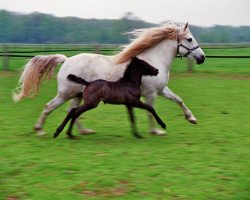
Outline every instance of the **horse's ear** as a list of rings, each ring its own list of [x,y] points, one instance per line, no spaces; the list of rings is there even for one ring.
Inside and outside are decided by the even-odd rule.
[[[184,30],[186,30],[187,29],[189,24],[188,25],[188,21],[185,25]]]

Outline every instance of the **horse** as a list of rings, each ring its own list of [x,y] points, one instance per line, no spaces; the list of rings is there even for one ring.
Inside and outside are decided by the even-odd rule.
[[[84,86],[75,84],[67,80],[67,76],[72,73],[88,81],[92,81],[97,79],[101,79],[111,81],[115,81],[122,77],[124,71],[131,58],[135,56],[146,61],[151,65],[157,67],[159,74],[155,77],[143,77],[141,87],[142,96],[144,96],[146,103],[152,106],[156,96],[160,95],[177,103],[182,109],[187,120],[195,125],[198,121],[185,104],[182,99],[166,86],[169,80],[171,65],[176,55],[187,57],[196,61],[197,64],[202,64],[205,60],[205,55],[193,36],[188,27],[188,23],[181,25],[174,23],[167,23],[162,26],[144,29],[136,29],[129,33],[134,37],[131,43],[126,46],[117,55],[107,56],[98,54],[84,53],[67,58],[66,56],[61,54],[38,56],[33,57],[25,66],[19,80],[19,86],[16,92],[13,93],[13,97],[16,102],[26,97],[31,97],[38,93],[39,87],[42,80],[50,78],[58,64],[62,64],[57,75],[58,88],[57,95],[51,101],[47,103],[36,123],[34,128],[38,135],[46,134],[42,128],[45,121],[49,114],[68,100],[73,99],[70,109],[79,106],[82,100],[82,96],[77,95],[83,91]],[[158,135],[162,135],[166,133],[164,130],[156,128],[151,114],[148,113],[149,125],[149,129],[152,134]],[[89,133],[93,130],[83,128],[78,120],[75,121],[81,133]]]
[[[155,111],[153,107],[145,103],[140,100],[141,94],[141,88],[140,90],[142,76],[146,76],[149,75],[153,76],[157,76],[158,70],[144,61],[134,56],[131,61],[126,68],[123,77],[116,81],[112,82],[100,79],[96,80],[92,82],[88,82],[85,80],[70,73],[67,78],[71,81],[86,86],[83,92],[83,97],[84,101],[83,105],[76,108],[72,108],[60,126],[59,126],[54,134],[55,139],[62,131],[68,122],[71,121],[67,134],[70,138],[73,138],[72,132],[72,128],[76,118],[77,118],[83,113],[89,110],[96,108],[101,100],[105,103],[122,105],[126,106],[129,114],[132,130],[133,135],[138,138],[142,138],[142,136],[137,133],[135,125],[135,119],[133,109],[135,107],[147,110],[152,114],[158,123],[162,128],[166,129],[166,125],[160,118]]]

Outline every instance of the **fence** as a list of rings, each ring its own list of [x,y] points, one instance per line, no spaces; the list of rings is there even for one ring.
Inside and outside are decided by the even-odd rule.
[[[71,52],[76,54],[80,52],[102,53],[103,54],[111,54],[119,51],[119,46],[121,45],[115,44],[106,44],[84,45],[34,45],[28,44],[30,45],[24,44],[3,44],[1,45],[0,57],[2,57],[2,61],[3,65],[2,70],[9,70],[9,60],[12,58],[31,58],[38,54],[43,54],[63,52]],[[201,44],[202,49],[223,49],[250,48],[250,44]],[[222,55],[206,55],[206,58],[214,58],[218,59],[233,58],[239,58],[241,59],[246,58],[250,58],[250,55],[226,55],[228,56]],[[189,59],[187,59],[187,70],[192,71],[193,66],[193,62]],[[15,50],[11,49],[15,48]]]

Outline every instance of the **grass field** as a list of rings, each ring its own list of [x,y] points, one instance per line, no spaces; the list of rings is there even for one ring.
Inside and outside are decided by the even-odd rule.
[[[56,93],[56,82],[54,78],[43,85],[38,96],[18,103],[13,103],[11,99],[11,91],[16,85],[18,74],[16,69],[25,63],[25,58],[11,59],[11,71],[7,72],[0,71],[0,199],[11,200],[23,199],[27,200],[82,199],[102,199],[185,200],[202,199],[245,200],[250,199],[250,148],[250,109],[250,63],[249,59],[236,60],[208,59],[204,65],[194,67],[194,73],[185,72],[185,61],[178,59],[174,64],[169,85],[171,89],[181,96],[198,120],[198,125],[189,124],[184,118],[179,107],[174,103],[159,97],[156,102],[155,109],[167,124],[167,135],[163,137],[150,136],[147,131],[148,125],[144,111],[136,110],[137,126],[139,131],[146,138],[138,140],[131,135],[125,107],[100,104],[98,108],[89,112],[84,115],[84,126],[97,130],[97,134],[86,136],[79,136],[79,140],[69,140],[63,133],[56,139],[52,138],[53,132],[65,116],[66,104],[50,115],[44,127],[48,134],[43,137],[37,137],[32,129],[43,107]],[[229,52],[221,49],[217,54],[249,55],[250,49],[239,49],[240,52]],[[211,55],[216,52],[207,50]],[[79,135],[75,128],[74,135]]]

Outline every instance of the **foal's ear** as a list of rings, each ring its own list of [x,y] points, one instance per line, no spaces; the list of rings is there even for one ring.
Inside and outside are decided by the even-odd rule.
[[[187,29],[189,24],[188,25],[188,21],[185,25],[184,30],[186,30]]]

